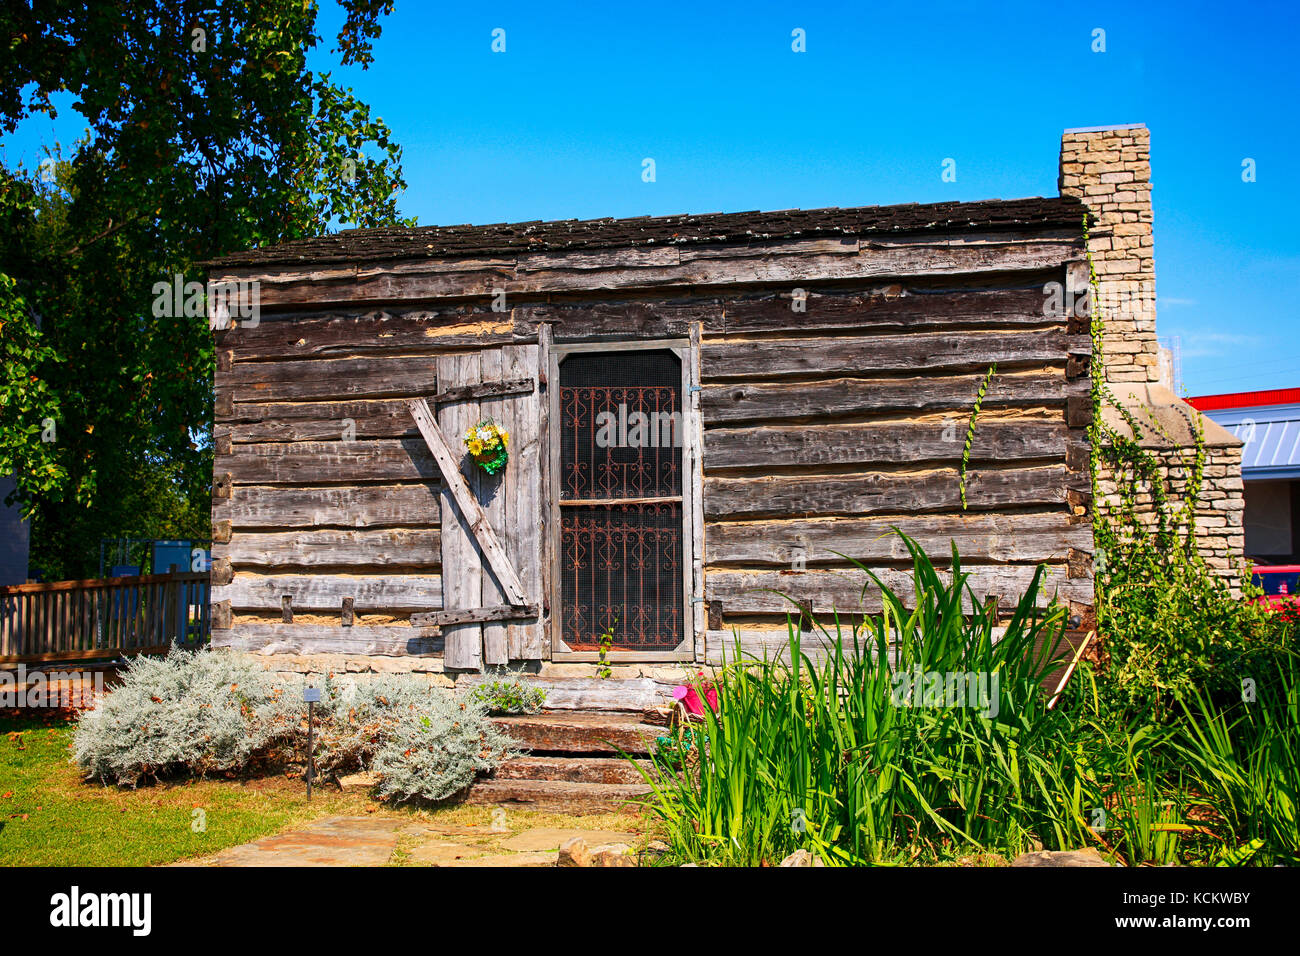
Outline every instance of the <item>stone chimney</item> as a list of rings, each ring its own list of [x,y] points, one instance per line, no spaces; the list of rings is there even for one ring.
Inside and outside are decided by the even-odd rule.
[[[1202,484],[1197,494],[1194,541],[1203,558],[1236,589],[1240,586],[1244,512],[1240,440],[1216,423],[1204,417],[1173,393],[1172,357],[1165,358],[1157,343],[1149,148],[1149,131],[1141,124],[1065,130],[1062,140],[1059,183],[1060,195],[1080,198],[1097,221],[1090,230],[1089,247],[1098,279],[1098,306],[1104,319],[1104,373],[1118,403],[1141,423],[1155,422],[1136,435],[1119,408],[1103,408],[1103,421],[1113,430],[1134,439],[1155,458],[1162,474],[1168,477],[1171,500],[1180,505],[1188,489],[1185,461],[1195,444],[1191,423],[1199,420],[1206,452]],[[1124,465],[1118,473],[1104,464],[1097,475],[1101,509],[1121,505],[1120,490],[1142,482],[1142,477]],[[1138,499],[1138,518],[1153,528],[1158,525],[1152,496],[1145,494]],[[1076,287],[1087,281],[1086,269],[1073,280]]]
[[[1142,124],[1068,129],[1063,134],[1060,161],[1059,190],[1062,196],[1075,196],[1085,203],[1097,221],[1091,229],[1089,246],[1098,278],[1099,303],[1106,325],[1103,344],[1106,381],[1111,384],[1157,382],[1160,378],[1156,324],[1149,144],[1149,130]]]

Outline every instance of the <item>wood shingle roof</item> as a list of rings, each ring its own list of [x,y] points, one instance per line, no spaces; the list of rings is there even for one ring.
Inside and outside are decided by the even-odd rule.
[[[240,267],[515,254],[550,250],[611,249],[680,244],[735,243],[891,234],[1049,228],[1080,228],[1085,206],[1072,196],[1007,200],[775,211],[507,223],[502,224],[358,229],[283,243],[213,259],[209,266]]]

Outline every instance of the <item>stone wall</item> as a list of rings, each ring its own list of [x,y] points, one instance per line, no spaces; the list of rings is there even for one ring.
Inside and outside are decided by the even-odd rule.
[[[1244,536],[1242,524],[1244,505],[1239,449],[1228,447],[1207,447],[1202,491],[1195,513],[1195,538],[1200,554],[1237,591],[1242,584]],[[1175,512],[1181,502],[1187,472],[1177,454],[1167,449],[1158,449],[1153,452],[1161,463],[1160,473],[1169,483],[1173,500],[1168,509]],[[1101,507],[1117,507],[1120,500],[1113,476],[1107,476],[1100,485]],[[1135,499],[1140,508],[1148,509],[1143,517],[1149,530],[1154,530],[1157,522],[1150,494],[1138,494]],[[1180,535],[1185,533],[1185,524],[1174,526]]]
[[[1232,435],[1208,419],[1203,419],[1205,450],[1201,488],[1194,514],[1194,535],[1201,557],[1236,589],[1240,587],[1244,541],[1243,519],[1244,505],[1240,444]],[[1185,537],[1186,521],[1173,521],[1182,506],[1195,451],[1189,416],[1198,414],[1161,386],[1153,385],[1142,389],[1142,406],[1134,412],[1143,428],[1140,446],[1155,457],[1170,498],[1165,505],[1170,529]],[[1134,487],[1132,474],[1106,472],[1099,478],[1097,507],[1103,510],[1119,508],[1122,502],[1121,487]],[[1144,526],[1152,532],[1158,525],[1154,499],[1145,483],[1139,483],[1133,498]],[[1133,435],[1119,414],[1110,409],[1102,420],[1124,435]]]
[[[1244,536],[1244,494],[1241,473],[1241,446],[1207,447],[1204,474],[1204,483],[1196,520],[1196,537],[1200,552],[1209,564],[1230,580],[1235,588],[1240,586],[1243,568]]]
[[[1066,130],[1062,138],[1059,181],[1061,195],[1080,197],[1097,220],[1090,230],[1089,247],[1098,279],[1097,302],[1105,323],[1103,339],[1104,377],[1117,401],[1144,423],[1153,418],[1160,426],[1145,430],[1142,447],[1156,456],[1170,482],[1172,494],[1180,498],[1185,478],[1182,461],[1194,454],[1190,421],[1201,415],[1161,384],[1161,359],[1156,333],[1156,309],[1149,131],[1141,124]],[[1200,417],[1207,453],[1194,533],[1202,556],[1235,586],[1239,586],[1244,545],[1241,441],[1211,420]],[[1098,508],[1118,503],[1118,483],[1130,477],[1104,472],[1100,475]],[[1107,424],[1129,433],[1121,415],[1111,410],[1103,417]],[[1147,494],[1136,498],[1149,509],[1154,506]],[[1152,510],[1146,516],[1154,526],[1156,517]]]

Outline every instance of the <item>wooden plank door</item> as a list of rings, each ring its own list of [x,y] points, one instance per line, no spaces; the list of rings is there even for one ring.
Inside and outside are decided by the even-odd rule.
[[[541,605],[541,550],[543,515],[541,501],[538,366],[538,345],[518,345],[439,357],[437,372],[439,396],[488,383],[533,379],[531,393],[451,399],[438,402],[437,425],[458,464],[458,476],[468,488],[517,575],[525,603]],[[441,562],[444,612],[471,611],[519,604],[503,585],[462,507],[445,479],[441,499]],[[443,624],[446,667],[457,669],[481,669],[520,660],[541,659],[545,645],[539,620],[497,620]],[[467,430],[487,418],[498,421],[509,433],[509,462],[494,476],[486,474],[465,451],[462,440]]]

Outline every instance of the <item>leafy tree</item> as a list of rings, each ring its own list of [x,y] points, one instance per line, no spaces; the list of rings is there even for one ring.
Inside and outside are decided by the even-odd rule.
[[[210,486],[213,346],[207,320],[154,295],[157,282],[203,282],[202,262],[229,252],[325,232],[335,223],[377,226],[397,223],[402,156],[386,125],[346,89],[307,67],[307,53],[318,46],[316,4],[307,0],[103,3],[31,0],[0,9],[0,128],[9,133],[27,116],[54,112],[68,95],[89,129],[66,158],[55,152],[38,170],[0,169],[0,455],[0,472],[18,476],[16,497],[33,520],[33,564],[49,576],[80,576],[96,569],[100,535],[207,536]],[[390,1],[342,0],[346,18],[333,51],[341,64],[366,66]]]

